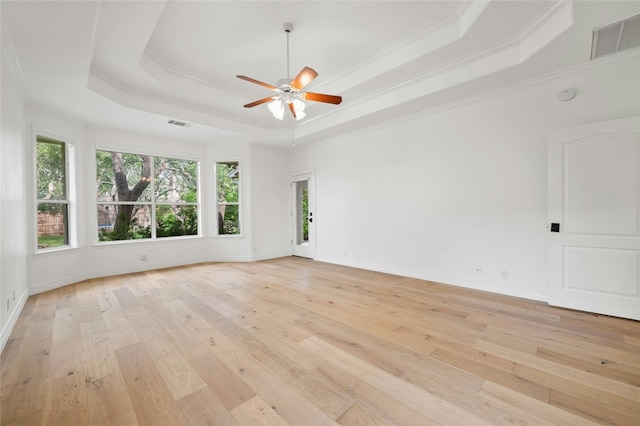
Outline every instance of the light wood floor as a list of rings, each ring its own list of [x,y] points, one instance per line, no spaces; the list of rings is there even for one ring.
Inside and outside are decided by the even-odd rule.
[[[637,424],[640,417],[640,323],[555,308],[539,303],[295,258],[286,258],[254,263],[208,264],[92,280],[30,297],[1,356],[1,424],[182,425],[240,424],[245,425],[399,424],[422,425],[530,424],[534,425]]]

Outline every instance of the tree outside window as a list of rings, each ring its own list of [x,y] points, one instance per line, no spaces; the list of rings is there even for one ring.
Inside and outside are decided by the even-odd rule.
[[[69,207],[67,157],[68,152],[67,143],[38,135],[36,139],[36,194],[37,216],[37,249],[39,250],[69,245]]]
[[[198,235],[198,161],[98,150],[96,154],[97,179],[96,188],[99,242],[146,239]]]
[[[238,161],[230,161],[226,162],[216,162],[216,199],[217,213],[218,235],[239,235],[241,230],[240,223],[240,169]]]

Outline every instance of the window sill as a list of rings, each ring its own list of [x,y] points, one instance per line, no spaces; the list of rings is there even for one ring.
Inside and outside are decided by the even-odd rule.
[[[39,249],[33,253],[33,256],[37,256],[48,255],[58,254],[76,251],[80,248],[76,246],[72,246],[66,245],[68,246],[62,246],[50,248]]]
[[[152,243],[160,243],[182,241],[202,239],[204,237],[196,234],[191,236],[185,236],[163,237],[152,239],[151,238],[145,239],[118,240],[114,241],[109,241],[97,242],[92,245],[92,247],[103,247],[123,245],[131,244]]]

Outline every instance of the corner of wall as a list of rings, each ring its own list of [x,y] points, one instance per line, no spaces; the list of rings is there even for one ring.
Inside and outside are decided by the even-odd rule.
[[[11,312],[5,324],[3,324],[1,333],[0,334],[0,353],[3,351],[5,346],[8,341],[11,334],[24,307],[29,296],[28,292],[24,291],[18,299],[16,304],[14,308]]]

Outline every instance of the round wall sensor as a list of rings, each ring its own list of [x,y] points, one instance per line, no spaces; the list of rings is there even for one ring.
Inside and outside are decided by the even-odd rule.
[[[574,98],[574,97],[576,93],[574,89],[570,88],[563,90],[559,92],[558,97],[559,100],[564,101],[568,101]]]

